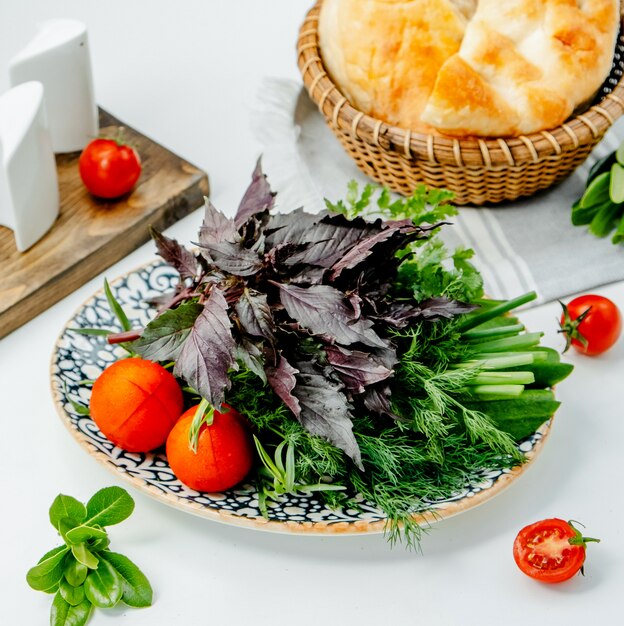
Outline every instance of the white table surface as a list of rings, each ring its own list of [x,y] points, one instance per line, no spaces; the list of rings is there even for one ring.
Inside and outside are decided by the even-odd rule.
[[[569,355],[577,371],[557,389],[562,405],[545,448],[526,473],[507,490],[480,507],[437,524],[422,543],[422,554],[389,547],[381,535],[332,538],[277,535],[221,525],[168,507],[129,487],[137,506],[131,519],[110,530],[113,547],[136,561],[150,578],[156,594],[153,608],[96,610],[90,624],[334,624],[408,623],[482,625],[617,623],[624,581],[622,470],[624,431],[621,394],[624,369],[624,339],[609,353],[597,359]],[[247,185],[259,148],[249,129],[249,112],[263,76],[297,78],[295,47],[298,27],[312,0],[109,0],[105,3],[92,0],[0,0],[0,93],[7,88],[6,62],[30,37],[38,20],[57,17],[79,18],[88,24],[98,102],[112,113],[209,172],[214,205],[231,214]],[[85,453],[69,435],[56,414],[49,388],[49,360],[58,331],[76,308],[103,283],[100,275],[0,342],[0,468],[3,481],[0,514],[0,623],[7,626],[48,624],[51,597],[28,588],[24,573],[58,540],[47,518],[48,507],[59,491],[85,500],[97,489],[111,484],[127,485]],[[523,525],[550,516],[579,520],[603,543],[591,545],[585,576],[560,586],[543,586],[521,575],[510,554],[514,537]],[[561,339],[556,333],[557,303],[530,310],[522,316],[529,326],[546,330],[546,344],[561,348]],[[152,244],[147,244],[105,272],[110,279],[154,257]],[[198,211],[166,231],[182,241],[191,240],[202,217]],[[624,308],[623,283],[598,290]]]

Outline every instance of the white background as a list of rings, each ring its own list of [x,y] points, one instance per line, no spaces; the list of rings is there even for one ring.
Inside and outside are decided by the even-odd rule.
[[[347,624],[408,623],[482,625],[614,623],[620,610],[624,582],[622,524],[624,518],[622,457],[624,426],[621,397],[624,356],[624,339],[609,354],[593,359],[569,355],[577,371],[557,389],[563,403],[542,454],[513,486],[483,506],[436,525],[422,543],[422,554],[389,547],[382,536],[327,538],[275,535],[220,525],[165,506],[130,488],[137,507],[129,521],[111,529],[112,547],[139,563],[156,590],[153,608],[96,610],[91,624]],[[0,0],[0,92],[7,88],[6,61],[30,38],[38,21],[55,17],[79,18],[88,24],[98,103],[118,117],[209,172],[214,205],[232,214],[260,151],[249,129],[249,115],[260,82],[265,75],[297,79],[295,48],[298,27],[312,0],[109,0],[103,3],[92,0]],[[59,491],[86,500],[99,487],[124,483],[85,453],[65,430],[54,409],[49,389],[49,363],[56,336],[73,311],[103,283],[99,276],[31,322],[0,341],[0,547],[0,623],[12,626],[47,624],[51,597],[31,590],[25,582],[25,571],[58,540],[46,517],[50,503]],[[585,576],[559,586],[545,587],[521,575],[510,556],[514,535],[525,524],[550,516],[581,520],[603,543],[591,545]],[[561,348],[556,329],[557,303],[524,314],[527,325],[546,330],[545,343]],[[149,243],[105,272],[110,279],[154,257]],[[202,218],[197,211],[171,228],[168,234],[189,242]],[[624,308],[624,285],[599,290]]]

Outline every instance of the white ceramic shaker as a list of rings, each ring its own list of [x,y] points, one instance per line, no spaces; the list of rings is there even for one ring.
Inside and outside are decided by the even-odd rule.
[[[85,23],[69,19],[56,19],[44,22],[39,26],[37,34],[9,63],[10,82],[14,86],[27,81],[37,80],[44,85],[47,114],[53,149],[56,154],[82,150],[88,142],[97,137],[99,128],[97,106],[95,101],[87,29]]]
[[[23,252],[39,240],[53,224],[58,215],[60,203],[55,159],[47,126],[44,105],[44,89],[41,83],[33,81],[14,87],[0,97],[0,224],[13,230],[18,251]]]

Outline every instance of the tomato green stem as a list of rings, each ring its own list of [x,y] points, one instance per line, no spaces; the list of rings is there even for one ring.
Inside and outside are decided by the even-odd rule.
[[[118,129],[117,134],[114,140],[117,144],[117,145],[121,147],[125,145],[124,139],[125,131],[125,127],[121,125]]]
[[[580,325],[590,312],[592,307],[590,306],[580,314],[577,318],[573,320],[570,315],[568,307],[563,302],[559,301],[563,311],[563,320],[560,324],[560,329],[556,332],[565,334],[566,344],[563,353],[567,352],[571,345],[573,340],[577,340],[582,344],[584,348],[587,348],[588,340],[583,336],[579,330]]]
[[[198,406],[190,426],[189,433],[189,448],[196,454],[197,452],[199,436],[201,428],[204,424],[208,426],[213,424],[215,408],[205,399],[203,398]]]
[[[581,532],[574,524],[580,524],[578,525],[583,526],[580,522],[573,520],[568,520],[568,525],[575,531],[575,535],[568,540],[570,545],[583,546],[581,547],[586,548],[586,544],[590,542],[594,542],[599,543],[600,539],[589,537],[584,537]]]

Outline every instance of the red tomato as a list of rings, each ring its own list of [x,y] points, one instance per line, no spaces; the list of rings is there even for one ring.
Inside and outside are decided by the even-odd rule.
[[[579,531],[569,522],[555,518],[540,521],[525,527],[518,534],[514,542],[513,551],[514,558],[519,568],[528,576],[544,583],[558,583],[569,579],[579,571],[583,572],[587,542],[598,542],[598,539],[583,537]]]
[[[108,199],[117,198],[127,193],[133,188],[141,173],[141,163],[138,153],[131,147],[111,139],[101,139],[92,140],[84,149],[79,160],[79,171],[83,182],[89,191],[95,196]]]
[[[180,481],[194,490],[209,492],[219,492],[230,488],[242,481],[249,472],[253,463],[253,444],[247,427],[241,415],[231,407],[225,412],[214,411],[212,425],[202,424],[199,433],[197,451],[193,452],[189,442],[189,432],[197,409],[196,405],[184,413],[171,431],[167,439],[166,452],[170,467]]]
[[[601,354],[613,346],[621,334],[622,326],[622,320],[620,312],[616,305],[609,299],[598,295],[583,295],[572,300],[567,306],[562,303],[563,311],[560,322],[561,331],[566,335],[566,351],[571,344],[575,349],[584,354],[591,356]]]
[[[174,376],[157,363],[139,358],[121,359],[112,364],[98,377],[93,386],[90,402],[90,415],[105,436],[116,445],[125,450],[132,452],[147,452],[164,444],[170,431],[183,411],[183,397],[182,392]]]

